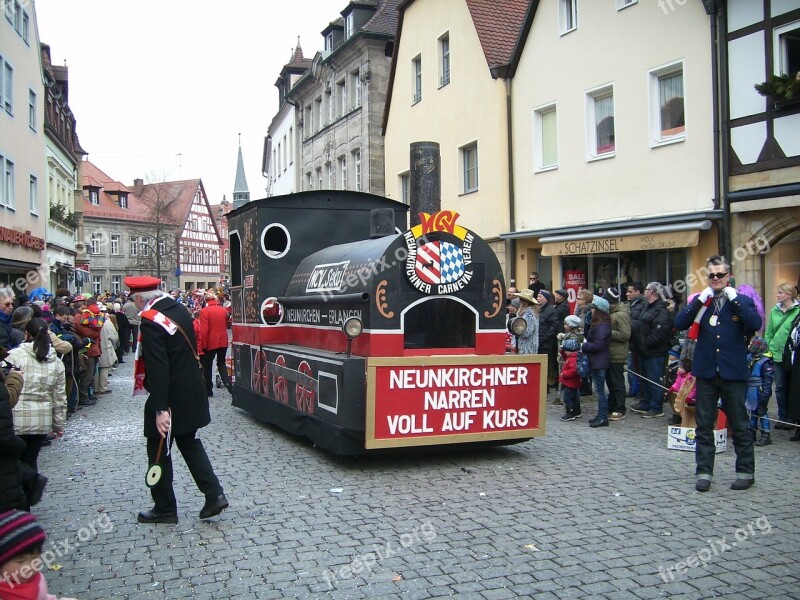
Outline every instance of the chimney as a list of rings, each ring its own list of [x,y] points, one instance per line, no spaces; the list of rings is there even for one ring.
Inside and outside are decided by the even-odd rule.
[[[422,212],[433,214],[441,210],[440,145],[435,142],[415,142],[410,145],[410,188],[409,192],[410,216],[410,222],[412,227],[420,223],[418,215]]]
[[[143,189],[143,180],[140,178],[136,178],[138,179],[134,179],[133,189],[136,196],[141,196]]]

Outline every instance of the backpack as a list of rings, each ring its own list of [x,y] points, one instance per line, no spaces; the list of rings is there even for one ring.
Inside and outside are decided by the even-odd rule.
[[[591,374],[591,367],[589,361],[589,356],[585,353],[580,350],[577,354],[577,365],[578,373],[582,379],[590,378]]]

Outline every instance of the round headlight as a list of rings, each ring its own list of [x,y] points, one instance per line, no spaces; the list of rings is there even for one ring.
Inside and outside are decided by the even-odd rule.
[[[527,324],[526,320],[522,317],[516,317],[512,322],[511,326],[512,332],[516,335],[521,335],[525,332],[527,328]]]
[[[362,333],[363,329],[363,323],[359,318],[355,317],[349,317],[344,323],[342,327],[343,331],[348,338],[352,339],[358,337]]]

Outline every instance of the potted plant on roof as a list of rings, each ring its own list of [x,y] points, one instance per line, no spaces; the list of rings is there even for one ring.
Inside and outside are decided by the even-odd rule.
[[[763,96],[772,98],[774,103],[774,108],[778,110],[795,104],[800,103],[800,71],[798,71],[793,78],[786,74],[776,75],[771,75],[766,81],[754,86],[757,92]]]

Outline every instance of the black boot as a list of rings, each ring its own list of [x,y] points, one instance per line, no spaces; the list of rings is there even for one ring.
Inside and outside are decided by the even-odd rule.
[[[762,430],[760,439],[754,443],[757,446],[764,446],[772,444],[771,440],[770,433]]]
[[[793,435],[790,437],[790,441],[800,441],[800,428],[795,428]]]

